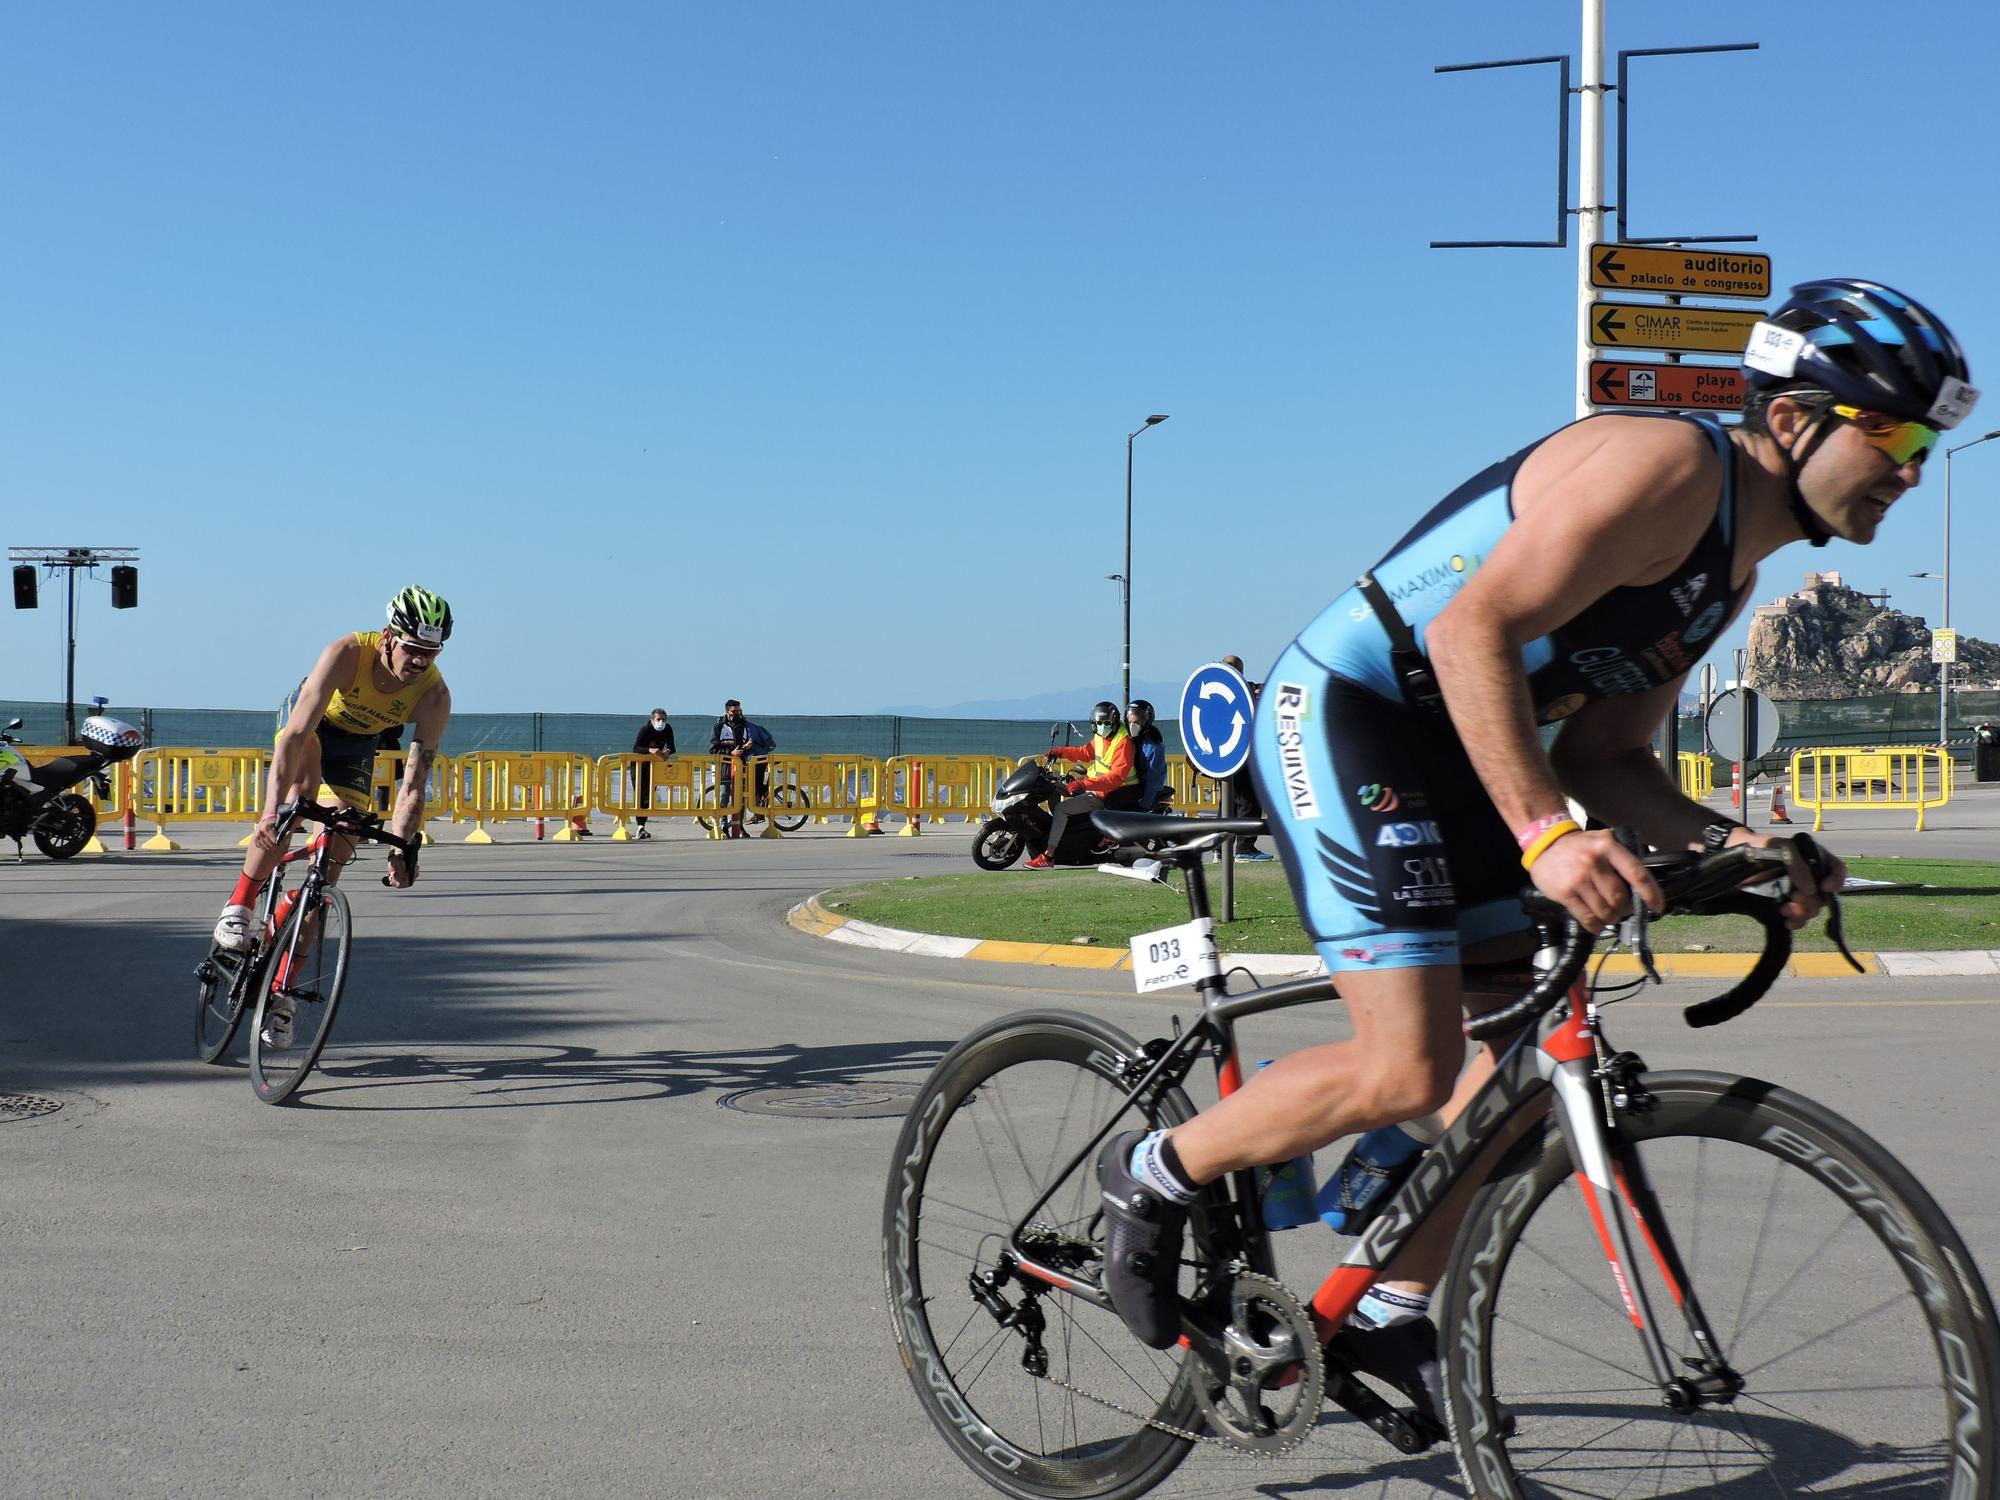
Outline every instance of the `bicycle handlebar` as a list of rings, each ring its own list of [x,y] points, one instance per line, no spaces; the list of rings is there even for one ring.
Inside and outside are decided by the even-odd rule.
[[[1764,948],[1750,972],[1728,992],[1685,1008],[1683,1017],[1692,1028],[1717,1025],[1743,1014],[1769,990],[1790,957],[1793,940],[1780,912],[1783,899],[1755,894],[1741,887],[1783,875],[1790,862],[1786,849],[1739,845],[1711,853],[1663,851],[1640,856],[1667,900],[1661,915],[1736,914],[1750,917],[1764,928]],[[1586,930],[1559,904],[1532,888],[1521,899],[1531,914],[1563,927],[1562,951],[1556,962],[1530,992],[1500,1009],[1467,1021],[1464,1032],[1477,1041],[1512,1033],[1556,1004],[1581,974],[1600,934]],[[1634,894],[1634,946],[1649,977],[1660,981],[1645,934],[1653,915]],[[1828,934],[1857,973],[1863,969],[1846,944],[1837,895],[1826,894]],[[1803,832],[1791,841],[1817,881],[1831,868],[1827,854]],[[1619,838],[1631,848],[1635,841],[1622,829]]]
[[[414,880],[422,839],[404,839],[386,831],[379,815],[344,806],[330,811],[310,799],[301,797],[279,808],[276,820],[276,835],[281,843],[301,820],[322,824],[328,831],[361,841],[382,843],[403,856],[406,868]],[[385,886],[390,883],[385,875],[382,882]]]

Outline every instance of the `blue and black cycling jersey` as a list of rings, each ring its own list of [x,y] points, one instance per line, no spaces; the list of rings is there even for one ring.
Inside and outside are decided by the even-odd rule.
[[[1538,720],[1548,724],[1567,717],[1587,703],[1668,683],[1689,671],[1735,612],[1741,592],[1730,585],[1735,522],[1734,446],[1719,425],[1696,418],[1663,416],[1650,419],[1687,421],[1705,431],[1722,461],[1724,476],[1716,516],[1681,566],[1659,583],[1614,588],[1564,625],[1524,647],[1524,664]],[[1461,486],[1424,517],[1372,571],[1421,647],[1429,625],[1470,578],[1514,521],[1511,485],[1538,442],[1493,465]],[[1357,588],[1349,588],[1298,635],[1297,647],[1336,676],[1400,702],[1404,695],[1389,660],[1389,638]]]
[[[1272,668],[1258,707],[1253,760],[1257,782],[1307,929],[1330,971],[1458,963],[1462,946],[1520,931],[1528,925],[1516,897],[1523,880],[1514,839],[1485,793],[1463,749],[1458,726],[1410,701],[1391,659],[1392,637],[1357,588],[1349,588],[1312,622]],[[1614,588],[1522,652],[1536,717],[1553,724],[1597,700],[1650,690],[1684,675],[1735,612],[1743,592],[1731,585],[1736,513],[1733,446],[1720,426],[1693,418],[1661,418],[1691,421],[1707,435],[1724,464],[1714,517],[1682,563],[1656,584]],[[1427,629],[1512,525],[1514,478],[1539,442],[1484,471],[1439,504],[1371,571],[1421,648]]]

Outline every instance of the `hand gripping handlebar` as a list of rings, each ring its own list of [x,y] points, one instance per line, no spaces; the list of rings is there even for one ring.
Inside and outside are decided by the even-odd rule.
[[[357,840],[382,843],[403,856],[405,867],[414,883],[421,844],[421,839],[405,840],[386,831],[379,816],[346,806],[330,810],[302,797],[284,805],[277,811],[276,834],[281,843],[302,820],[320,823],[329,831]],[[391,883],[385,875],[381,882],[386,886]]]
[[[1790,864],[1787,849],[1739,845],[1711,853],[1657,851],[1640,855],[1667,900],[1662,914],[1732,914],[1750,917],[1763,927],[1765,946],[1749,973],[1726,993],[1687,1007],[1683,1017],[1693,1028],[1717,1025],[1743,1014],[1767,992],[1789,960],[1793,940],[1780,912],[1783,897],[1757,894],[1743,886],[1782,877]],[[1587,965],[1599,935],[1586,930],[1560,905],[1533,888],[1522,894],[1523,906],[1537,919],[1562,930],[1559,958],[1530,992],[1504,1007],[1468,1021],[1464,1031],[1475,1041],[1511,1034],[1559,1002]],[[1659,982],[1645,930],[1654,916],[1635,893],[1633,914],[1625,930],[1649,977]],[[1805,833],[1790,840],[1817,884],[1832,867],[1825,851]],[[1864,969],[1846,944],[1838,897],[1826,893],[1827,933],[1856,972]],[[1639,852],[1629,831],[1620,830],[1620,842]]]

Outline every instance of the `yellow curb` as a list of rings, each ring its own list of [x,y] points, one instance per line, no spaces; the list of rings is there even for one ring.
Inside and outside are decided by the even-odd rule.
[[[1758,960],[1755,954],[1656,954],[1654,963],[1663,977],[1738,977],[1748,974]],[[1795,954],[1789,962],[1787,973],[1800,978],[1827,978],[1853,976],[1854,972],[1839,954]],[[1603,961],[1603,973],[1623,977],[1636,977],[1644,972],[1636,956],[1629,954],[1615,954]],[[1882,968],[1874,953],[1857,953],[1867,973],[1880,974]]]
[[[1795,977],[1813,978],[1852,977],[1854,972],[1841,955],[1836,953],[1795,954],[1791,962],[1791,972]],[[1874,974],[1883,972],[1882,966],[1874,953],[1860,952],[1854,955],[1863,965],[1866,972]]]
[[[823,936],[846,924],[849,919],[832,915],[826,912],[815,896],[786,913],[788,924],[800,931],[817,936]]]

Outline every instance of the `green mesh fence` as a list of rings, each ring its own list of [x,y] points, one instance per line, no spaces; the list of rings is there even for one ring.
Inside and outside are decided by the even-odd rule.
[[[1049,720],[936,719],[902,716],[827,716],[759,715],[753,717],[775,737],[780,753],[861,755],[884,759],[900,755],[976,754],[1018,757],[1043,751],[1051,744]],[[440,750],[450,756],[482,751],[552,750],[595,756],[630,751],[644,714],[493,714],[454,712]],[[143,727],[149,744],[213,750],[267,746],[277,729],[277,702],[268,710],[152,708],[112,704],[104,712]],[[63,707],[60,703],[0,701],[0,722],[19,716],[24,722],[20,735],[27,743],[52,744],[63,740]],[[715,715],[669,714],[679,751],[706,753]],[[1082,743],[1089,735],[1087,723],[1057,725],[1063,742]],[[1169,754],[1182,753],[1176,725],[1161,723]],[[75,713],[79,722],[94,709],[79,703]]]

